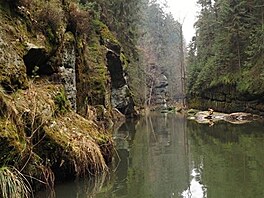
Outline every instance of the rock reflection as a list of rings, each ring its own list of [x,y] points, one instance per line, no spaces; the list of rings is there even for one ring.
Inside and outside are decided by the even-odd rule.
[[[117,150],[120,160],[117,170],[114,174],[115,176],[115,183],[112,190],[112,193],[107,194],[108,197],[125,197],[129,198],[140,197],[151,197],[156,198],[165,197],[169,197],[174,194],[175,195],[187,188],[189,181],[188,161],[187,134],[183,133],[186,126],[185,118],[183,116],[179,116],[162,114],[155,114],[140,120],[139,123],[126,123],[121,127],[119,129],[115,135]]]
[[[207,188],[206,186],[202,184],[201,178],[201,174],[199,169],[194,168],[192,171],[191,176],[192,178],[189,187],[183,192],[182,192],[181,196],[184,198],[207,198]],[[202,168],[202,165],[201,166]]]
[[[109,175],[105,174],[102,174],[95,177],[76,179],[75,181],[71,181],[65,182],[61,184],[57,184],[55,189],[43,191],[36,194],[35,197],[38,198],[86,198],[90,198],[95,197],[95,196],[98,192],[102,191],[102,188],[107,185],[105,184],[111,185]]]
[[[113,159],[113,171],[107,176],[93,180],[85,180],[77,182],[65,183],[56,187],[56,198],[85,198],[89,197],[100,198],[202,198],[232,198],[236,197],[251,198],[262,198],[264,194],[264,184],[263,180],[264,172],[263,166],[264,162],[264,157],[263,153],[264,147],[263,123],[250,123],[243,125],[232,125],[228,123],[218,123],[211,127],[187,120],[183,115],[165,114],[153,114],[137,121],[128,121],[121,126],[114,134],[116,145],[117,156]]]
[[[137,123],[137,121],[131,120],[124,123],[118,128],[114,134],[116,146],[117,156],[115,159],[115,164],[116,170],[113,171],[112,176],[114,175],[115,179],[115,180],[112,191],[115,196],[120,197],[127,194],[128,192],[128,182],[129,164],[131,163],[130,150],[131,145],[134,139],[135,134],[136,130],[135,128]]]

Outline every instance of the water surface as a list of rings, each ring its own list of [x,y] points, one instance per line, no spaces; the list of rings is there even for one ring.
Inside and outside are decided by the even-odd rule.
[[[70,182],[56,186],[55,192],[57,198],[80,198],[84,197],[107,198],[169,198],[173,197],[180,198],[263,198],[264,196],[264,124],[260,122],[249,123],[242,125],[233,125],[229,123],[222,122],[209,127],[208,125],[198,124],[193,121],[187,121],[183,115],[165,114],[154,114],[137,121],[130,121],[123,124],[114,134],[115,138],[117,155],[114,159],[113,168],[110,175],[104,175],[95,179]]]

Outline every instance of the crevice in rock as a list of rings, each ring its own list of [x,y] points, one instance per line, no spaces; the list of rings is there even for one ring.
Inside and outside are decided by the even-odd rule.
[[[31,76],[34,75],[44,76],[47,75],[47,76],[51,75],[55,72],[51,65],[48,63],[49,57],[45,49],[43,48],[31,48],[28,52],[23,58],[26,68],[27,75]]]
[[[136,115],[136,113],[134,109],[134,105],[135,105],[130,91],[125,78],[124,76],[124,72],[122,62],[119,55],[115,52],[111,50],[109,50],[106,55],[107,60],[107,64],[108,70],[110,74],[111,80],[111,102],[113,107],[117,109],[123,114],[127,117],[132,117]]]
[[[107,60],[107,66],[110,73],[111,80],[112,84],[112,88],[117,89],[123,87],[126,83],[125,79],[123,75],[124,72],[123,71],[122,63],[119,56],[112,51],[108,51],[106,56]]]

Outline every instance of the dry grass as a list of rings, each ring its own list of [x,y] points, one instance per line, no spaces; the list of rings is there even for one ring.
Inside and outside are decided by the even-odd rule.
[[[45,31],[50,27],[53,32],[53,33],[57,34],[56,33],[63,25],[65,18],[64,14],[59,2],[57,1],[50,1],[52,2],[47,2],[43,5],[42,9],[38,12],[36,17],[38,22],[39,23],[37,23],[40,29],[40,30]]]
[[[14,122],[17,126],[18,127],[20,126],[18,116],[19,113],[16,108],[12,97],[6,94],[3,88],[0,85],[0,116],[3,117],[7,118],[9,120]]]
[[[41,85],[40,87],[31,84],[26,92],[16,95],[16,106],[22,117],[27,117],[26,131],[31,132],[27,135],[28,143],[34,146],[43,140],[44,136],[48,136],[52,140],[56,142],[61,147],[68,151],[70,160],[74,168],[77,175],[83,175],[90,172],[96,173],[107,170],[107,167],[101,150],[98,143],[102,143],[110,138],[103,134],[98,132],[98,126],[73,112],[69,112],[64,115],[54,116],[56,108],[53,100],[55,97],[61,90],[50,85],[45,86]],[[44,135],[41,134],[42,129],[44,129]],[[28,101],[32,101],[29,104]]]
[[[21,90],[11,95],[5,94],[0,88],[0,100],[1,114],[0,125],[1,123],[0,132],[0,139],[6,141],[6,148],[12,148],[9,152],[5,151],[7,153],[0,153],[7,156],[1,164],[12,164],[18,168],[20,172],[25,172],[32,182],[34,180],[45,184],[52,187],[54,183],[54,175],[50,168],[43,165],[39,156],[33,151],[35,146],[45,138],[45,134],[41,134],[42,128],[53,115],[55,105],[52,99],[53,95],[55,95],[59,89],[51,86],[52,85],[40,86],[34,86],[31,81],[29,88],[23,91]]]
[[[3,167],[1,168],[0,169],[0,192],[1,192],[0,196],[6,198],[29,198],[31,195],[32,191],[28,181],[26,179],[17,169],[9,167]]]
[[[97,142],[104,141],[103,136],[98,130],[97,126],[95,124],[72,112],[65,115],[54,120],[50,126],[46,126],[45,129],[47,135],[66,150],[67,150],[72,164],[74,168],[77,175],[84,175],[88,173],[96,174],[102,171],[106,171],[107,167],[103,156],[100,148]]]
[[[76,175],[83,175],[89,173],[98,173],[107,170],[107,167],[100,146],[97,144],[103,144],[110,139],[109,135],[103,133],[98,131],[98,126],[93,122],[87,120],[73,112],[64,113],[64,115],[58,115],[54,118],[56,107],[54,101],[56,95],[62,91],[60,87],[48,84],[44,87],[42,83],[40,86],[30,83],[28,91],[16,95],[16,106],[22,117],[27,117],[26,130],[30,132],[27,136],[28,141],[33,147],[48,136],[53,141],[54,141],[65,150],[68,155],[69,160],[74,167]],[[42,134],[44,128],[44,135]],[[29,104],[28,101],[32,101]]]
[[[3,127],[0,128],[1,133],[0,138],[5,138],[8,145],[5,146],[13,148],[12,155],[1,165],[14,165],[21,172],[25,173],[32,183],[39,182],[48,186],[52,187],[54,183],[54,171],[61,171],[56,169],[51,168],[56,167],[65,171],[69,171],[77,176],[82,176],[88,174],[98,174],[108,170],[104,157],[111,152],[107,150],[112,143],[110,135],[99,130],[98,126],[93,122],[85,119],[74,112],[70,111],[63,114],[55,114],[56,108],[54,101],[56,95],[61,92],[61,87],[57,85],[45,84],[47,85],[30,82],[28,90],[20,90],[10,95],[5,94],[0,88],[0,99],[1,115],[0,123]]]

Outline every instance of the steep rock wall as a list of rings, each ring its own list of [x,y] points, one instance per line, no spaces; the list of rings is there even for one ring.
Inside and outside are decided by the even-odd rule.
[[[27,78],[47,79],[51,82],[62,83],[65,89],[67,97],[70,102],[72,108],[81,115],[87,116],[87,105],[96,106],[101,105],[110,113],[112,108],[116,108],[122,113],[128,116],[134,116],[136,113],[134,109],[134,102],[129,88],[125,79],[124,69],[126,62],[124,61],[125,57],[122,47],[113,34],[109,31],[108,27],[97,19],[90,19],[85,22],[89,23],[89,28],[83,27],[82,23],[66,17],[57,18],[52,15],[54,11],[58,11],[57,16],[62,15],[63,5],[56,0],[53,0],[57,8],[50,8],[47,19],[42,19],[42,23],[47,22],[51,25],[43,26],[47,29],[38,30],[39,26],[36,18],[41,14],[32,10],[35,3],[27,7],[21,6],[10,7],[8,3],[1,4],[2,10],[3,22],[1,28],[0,47],[3,48],[0,55],[1,67],[1,85],[10,92],[27,86]],[[75,20],[87,20],[89,19],[84,18],[81,11],[76,8],[73,12],[80,14],[80,19]],[[15,19],[9,22],[8,14]],[[58,22],[51,21],[50,16],[54,17],[54,20],[58,19]],[[121,83],[123,88],[121,92],[119,91]],[[12,41],[11,45],[7,46],[9,41]],[[52,30],[57,26],[57,31]],[[111,101],[119,101],[118,104]],[[126,94],[122,95],[125,89]],[[29,17],[25,13],[30,13]],[[45,5],[39,4],[40,7]]]
[[[163,74],[158,66],[154,64],[152,64],[151,66],[150,64],[150,69],[147,81],[148,83],[148,99],[148,103],[155,106],[167,106],[168,92],[168,87],[169,83],[168,82],[168,78]]]
[[[198,96],[193,96],[188,100],[189,108],[195,108],[205,110],[209,108],[212,108],[219,111],[230,113],[240,111],[252,113],[262,115],[264,115],[264,95],[255,94],[257,95],[246,93],[242,93],[237,89],[235,85],[223,85],[208,89],[204,91]]]
[[[124,63],[121,59],[122,47],[107,27],[96,18],[87,18],[88,12],[77,7],[71,7],[74,18],[78,13],[78,21],[74,21],[68,16],[71,2],[67,1],[52,0],[48,2],[32,0],[30,5],[26,1],[0,1],[0,126],[0,157],[1,161],[0,166],[10,166],[15,167],[23,173],[44,181],[49,185],[53,185],[54,175],[63,178],[70,176],[82,175],[92,172],[96,173],[107,169],[106,164],[111,161],[112,153],[112,137],[100,122],[112,118],[120,113],[114,108],[118,108],[122,113],[129,116],[135,113],[133,99],[124,77]],[[116,85],[121,83],[124,88],[126,95],[115,94]],[[113,98],[120,101],[125,104],[120,107],[113,102]],[[108,51],[114,52],[114,58],[109,60]],[[88,21],[89,29],[85,25]]]

